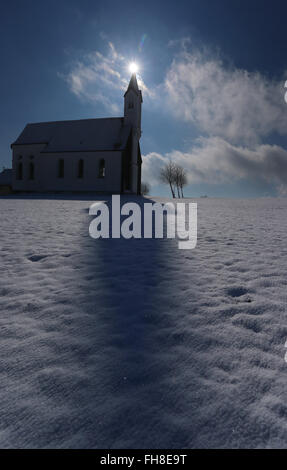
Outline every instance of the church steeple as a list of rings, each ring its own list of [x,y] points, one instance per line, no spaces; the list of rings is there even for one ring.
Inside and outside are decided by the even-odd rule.
[[[124,96],[128,93],[129,90],[134,90],[137,95],[140,91],[138,87],[138,85],[136,75],[137,74],[133,73],[130,80],[127,90]]]
[[[130,79],[128,87],[124,95],[124,121],[125,125],[130,127],[130,136],[129,151],[126,157],[127,159],[124,181],[125,190],[131,191],[136,194],[140,194],[141,190],[141,159],[140,146],[139,142],[141,137],[141,117],[142,95],[141,91],[138,86],[136,75],[134,72]]]
[[[141,105],[143,101],[142,99],[142,95],[141,91],[138,86],[136,75],[137,74],[133,73],[130,80],[127,90],[124,95],[125,106],[124,107],[124,112],[125,124],[131,124],[134,130],[138,132],[140,139],[141,131]]]

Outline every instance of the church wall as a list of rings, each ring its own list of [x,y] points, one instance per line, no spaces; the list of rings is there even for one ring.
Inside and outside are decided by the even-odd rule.
[[[40,162],[40,153],[46,144],[35,144],[31,145],[17,145],[13,147],[12,166],[12,186],[13,190],[20,191],[37,191],[41,190],[41,180],[42,172]],[[34,164],[34,179],[30,179],[30,164]],[[19,170],[19,165],[22,164],[22,179],[19,179],[17,174]]]
[[[40,192],[53,191],[94,191],[119,193],[121,190],[121,177],[122,157],[120,151],[102,152],[87,152],[55,153],[51,154],[45,153],[40,153],[44,146],[32,145],[19,148],[14,147],[13,152],[13,189],[20,191],[36,191]],[[17,179],[17,167],[19,154],[22,156],[23,168],[23,180]],[[34,155],[34,180],[29,180],[29,173],[30,155]],[[59,177],[59,159],[64,160],[64,177]],[[105,176],[100,178],[100,161],[104,159],[105,163]],[[79,166],[79,160],[83,160],[83,178],[78,178]]]

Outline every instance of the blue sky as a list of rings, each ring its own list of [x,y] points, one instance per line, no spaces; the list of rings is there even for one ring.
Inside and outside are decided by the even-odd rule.
[[[143,91],[143,135],[141,143],[144,165],[144,179],[151,182],[153,195],[168,195],[168,189],[158,185],[157,175],[161,166],[169,159],[175,160],[187,168],[190,184],[186,190],[187,195],[231,196],[236,197],[287,194],[287,105],[284,100],[284,84],[287,79],[286,36],[287,4],[282,1],[247,0],[131,1],[50,0],[46,2],[30,0],[12,1],[3,3],[1,10],[0,29],[1,72],[0,77],[0,164],[9,167],[11,159],[10,143],[16,138],[27,122],[87,118],[123,115],[123,92],[129,78],[128,63],[134,59],[140,66],[140,81]]]

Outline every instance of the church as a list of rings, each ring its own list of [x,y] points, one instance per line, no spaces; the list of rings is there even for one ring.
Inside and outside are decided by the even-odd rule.
[[[26,192],[95,192],[118,194],[122,193],[141,194],[141,168],[142,162],[140,146],[142,94],[138,87],[137,79],[135,72],[131,77],[127,90],[124,96],[124,117],[47,122],[27,124],[17,140],[11,145],[12,151],[12,185],[13,191]]]

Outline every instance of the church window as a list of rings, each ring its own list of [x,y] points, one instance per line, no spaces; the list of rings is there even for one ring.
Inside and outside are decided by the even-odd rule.
[[[64,159],[59,159],[58,164],[58,177],[60,178],[64,178]]]
[[[105,160],[103,159],[101,159],[99,163],[99,178],[104,178],[105,176]]]
[[[23,178],[23,163],[21,162],[20,161],[17,165],[17,180],[22,180]]]
[[[130,109],[134,108],[133,102],[131,101],[130,100],[128,107]]]
[[[29,164],[29,178],[30,180],[34,180],[34,164],[35,163],[31,162]]]
[[[78,178],[83,178],[84,174],[84,160],[82,159],[80,159],[78,163]]]

